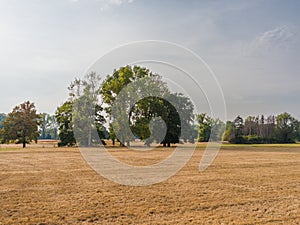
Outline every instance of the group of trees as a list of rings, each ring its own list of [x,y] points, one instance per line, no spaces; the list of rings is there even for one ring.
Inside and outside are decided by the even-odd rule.
[[[85,76],[84,79],[75,79],[68,88],[69,92],[69,97],[66,102],[59,106],[53,116],[45,113],[39,114],[37,112],[34,103],[27,101],[14,108],[12,112],[7,115],[3,114],[0,115],[0,143],[22,143],[24,148],[31,140],[44,139],[60,139],[60,146],[67,146],[78,145],[89,146],[101,144],[105,144],[104,139],[111,138],[114,144],[116,140],[123,146],[125,145],[130,146],[130,142],[136,139],[140,139],[148,146],[153,142],[161,143],[165,146],[169,146],[173,143],[178,143],[180,138],[185,142],[189,141],[193,142],[197,135],[193,123],[194,115],[193,113],[194,107],[189,98],[179,93],[171,93],[159,74],[154,74],[148,69],[137,66],[126,66],[118,69],[101,81],[99,76],[93,72]],[[117,108],[114,104],[117,99],[118,100]],[[106,127],[109,127],[108,132]],[[132,84],[136,86],[129,86]]]
[[[91,72],[82,79],[75,79],[68,88],[70,97],[58,108],[53,116],[45,113],[38,114],[34,104],[27,101],[16,107],[8,115],[0,114],[0,143],[22,143],[24,148],[31,140],[44,139],[60,139],[59,146],[71,146],[76,145],[89,146],[105,144],[104,139],[111,139],[114,145],[117,140],[123,146],[130,146],[130,142],[136,139],[140,139],[148,146],[154,142],[167,146],[181,142],[193,142],[198,137],[198,142],[219,141],[227,141],[231,143],[292,143],[300,140],[300,122],[286,112],[276,116],[248,116],[245,120],[239,116],[232,121],[225,123],[219,119],[215,119],[204,113],[194,116],[194,107],[189,98],[180,93],[172,93],[160,75],[154,74],[148,69],[137,66],[126,66],[115,70],[102,81],[95,72]]]
[[[127,66],[114,71],[111,76],[107,76],[102,85],[101,93],[103,97],[103,101],[106,105],[105,110],[109,117],[111,125],[114,129],[112,137],[119,137],[121,144],[129,146],[131,141],[136,138],[143,140],[147,146],[153,142],[157,142],[169,147],[171,143],[178,143],[180,136],[184,141],[192,140],[192,130],[191,125],[194,117],[193,113],[194,107],[189,98],[179,93],[171,93],[159,74],[153,74],[150,70],[136,66],[133,67]],[[164,130],[160,120],[154,120],[161,117],[165,124],[165,135],[158,131]],[[129,122],[133,135],[129,132],[125,132]],[[118,103],[117,107],[112,107],[118,97]],[[135,84],[131,86],[129,84],[135,80]],[[152,120],[152,128],[150,124]]]
[[[232,143],[289,143],[293,143],[300,140],[300,122],[293,117],[288,113],[286,112],[275,116],[271,115],[266,118],[264,115],[258,116],[248,116],[245,120],[239,116],[234,119],[234,121],[228,121],[226,125],[226,130],[223,139]]]
[[[145,145],[149,145],[153,142],[157,142],[169,147],[171,143],[178,143],[180,137],[185,141],[193,141],[195,137],[195,133],[192,126],[194,106],[188,98],[179,93],[171,93],[166,84],[162,81],[161,76],[154,74],[148,69],[137,66],[128,66],[119,68],[109,75],[100,83],[100,77],[93,72],[89,74],[82,80],[78,79],[71,83],[69,89],[70,95],[68,100],[57,109],[55,116],[59,126],[59,136],[61,141],[61,145],[73,145],[76,143],[80,145],[89,146],[96,144],[105,144],[103,139],[111,138],[113,145],[117,139],[122,146],[130,146],[130,142],[136,139],[144,141]],[[165,134],[162,139],[161,133],[157,132],[165,129]],[[104,124],[109,125],[109,131],[106,131]],[[162,119],[165,123],[160,123]]]

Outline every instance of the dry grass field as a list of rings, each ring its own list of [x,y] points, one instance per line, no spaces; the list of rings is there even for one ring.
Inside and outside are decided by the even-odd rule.
[[[164,182],[154,185],[141,187],[123,186],[112,182],[102,177],[92,170],[83,159],[78,149],[45,147],[46,146],[31,147],[24,150],[3,145],[0,151],[0,224],[300,224],[300,146],[224,146],[213,164],[204,172],[198,172],[199,162],[203,153],[204,145],[198,147],[188,164],[176,175]],[[140,162],[137,164],[156,162],[172,152],[173,148],[159,148],[153,151],[138,153],[120,148],[111,148],[113,155],[128,163]]]

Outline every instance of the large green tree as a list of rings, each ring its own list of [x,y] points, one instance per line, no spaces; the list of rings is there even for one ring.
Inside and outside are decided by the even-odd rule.
[[[223,136],[223,140],[225,141],[229,141],[231,143],[235,143],[239,144],[244,143],[243,133],[244,131],[244,121],[242,117],[241,116],[237,116],[234,120],[235,121],[228,121],[226,124],[226,128],[225,132]]]
[[[60,141],[59,145],[62,146],[72,146],[76,144],[76,142],[73,131],[72,112],[72,102],[68,101],[67,101],[57,108],[55,115],[59,128],[59,137]]]
[[[107,104],[106,111],[109,115],[109,119],[111,123],[110,131],[113,131],[112,137],[117,136],[121,145],[127,144],[129,147],[131,139],[138,138],[144,141],[146,145],[150,145],[154,141],[170,146],[171,143],[178,143],[181,136],[184,140],[192,139],[193,129],[191,125],[193,118],[193,111],[194,107],[189,99],[181,94],[176,94],[170,93],[166,84],[159,75],[153,73],[148,69],[137,66],[126,66],[116,70],[104,80],[101,91],[104,101]],[[163,122],[156,117],[160,117],[163,120],[166,127],[166,133],[159,132],[163,130]],[[114,107],[117,101],[118,107]],[[162,134],[165,137],[162,139]]]
[[[90,146],[94,144],[106,144],[100,139],[106,138],[108,133],[103,125],[105,121],[102,113],[103,109],[101,106],[99,97],[100,89],[100,76],[93,72],[91,72],[82,79],[75,79],[68,88],[69,92],[69,99],[61,106],[57,109],[55,117],[59,125],[59,136],[61,141],[60,145],[64,146],[67,145],[71,146],[76,143],[82,146]]]
[[[41,116],[37,112],[34,103],[27,101],[15,107],[12,112],[8,114],[3,124],[4,128],[4,136],[6,141],[17,141],[23,144],[23,148],[25,148],[27,143],[33,140],[37,141],[38,135],[39,137],[38,127],[41,121]]]
[[[75,136],[78,144],[82,146],[90,146],[93,144],[97,144],[104,143],[104,141],[99,142],[101,138],[104,138],[106,130],[103,125],[105,121],[102,111],[104,110],[101,105],[100,92],[100,83],[101,77],[94,72],[91,72],[82,79],[77,79],[71,84],[69,88],[71,97],[73,104],[73,120]]]
[[[131,129],[133,125],[137,135],[141,138],[148,136],[147,130],[144,134],[140,132],[150,116],[152,112],[146,110],[151,101],[142,98],[141,95],[151,90],[151,92],[156,91],[160,96],[164,96],[164,92],[168,91],[164,83],[160,79],[158,75],[154,74],[148,69],[137,66],[126,66],[114,71],[112,75],[108,75],[102,84],[101,92],[105,105],[105,110],[108,115],[108,119],[111,124],[111,137],[118,137],[120,144],[130,146],[130,143],[134,138],[131,133],[126,130],[131,122]],[[131,88],[127,85],[142,78],[150,78],[142,80],[146,83]],[[134,99],[142,99],[135,104]],[[116,100],[118,100],[117,107],[114,108]],[[112,112],[112,107],[115,110]],[[146,87],[148,89],[142,89]]]
[[[238,116],[234,119],[233,124],[235,132],[234,142],[237,143],[242,143],[244,142],[243,137],[244,121],[242,117],[240,116]]]
[[[283,143],[294,143],[297,138],[297,134],[298,126],[299,124],[297,120],[288,113],[286,111],[285,113],[279,114],[276,119],[276,137],[278,142]]]

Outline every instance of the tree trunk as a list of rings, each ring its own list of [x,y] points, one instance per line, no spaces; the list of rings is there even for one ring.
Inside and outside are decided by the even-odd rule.
[[[163,146],[164,147],[166,147],[166,143],[164,141]]]
[[[26,148],[26,136],[24,130],[23,130],[22,134],[23,132],[22,136],[22,140],[23,148]]]
[[[171,145],[170,141],[169,143],[168,141],[168,147],[172,146]]]
[[[130,147],[130,141],[127,141],[127,147]]]
[[[23,148],[26,148],[26,138],[23,137],[22,144],[23,144]]]
[[[88,147],[92,146],[91,145],[92,135],[92,128],[93,127],[89,126],[88,137]]]

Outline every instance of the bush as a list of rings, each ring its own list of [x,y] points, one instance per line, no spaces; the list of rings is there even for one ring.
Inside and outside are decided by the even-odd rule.
[[[263,143],[263,140],[257,135],[250,135],[246,136],[243,136],[244,142],[246,144],[259,144]]]

